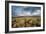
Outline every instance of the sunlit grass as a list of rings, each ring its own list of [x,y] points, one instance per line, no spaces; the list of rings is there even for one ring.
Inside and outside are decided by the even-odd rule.
[[[37,16],[33,16],[33,17],[12,17],[12,21],[15,21],[15,23],[17,23],[17,24],[22,24],[20,22],[21,21],[23,25],[25,24],[23,22],[22,20],[24,20],[25,23],[29,20],[32,20],[32,24],[35,26],[36,26],[37,23],[39,25],[41,24],[41,19],[40,16],[37,17]],[[18,26],[21,27],[21,26]],[[29,24],[28,24],[29,25]],[[16,27],[16,26],[15,27]],[[25,27],[25,26],[24,27]]]

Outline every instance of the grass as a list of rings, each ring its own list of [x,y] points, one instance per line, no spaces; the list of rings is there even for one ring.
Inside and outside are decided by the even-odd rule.
[[[26,16],[26,17],[12,17],[12,24],[13,24],[12,27],[13,27],[14,24],[17,26],[14,26],[14,27],[34,27],[35,26],[35,27],[40,27],[40,24],[41,24],[41,17],[40,16],[29,16],[29,17]],[[32,21],[32,24],[31,23],[28,23],[29,20]],[[24,20],[23,22],[22,20]],[[17,25],[18,25],[18,26]],[[25,26],[24,25],[25,25]],[[27,25],[27,26],[26,26]]]

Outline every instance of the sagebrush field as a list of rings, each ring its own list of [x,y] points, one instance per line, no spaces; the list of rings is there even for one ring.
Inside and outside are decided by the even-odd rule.
[[[41,25],[41,17],[39,16],[28,16],[30,17],[26,16],[24,17],[22,16],[20,17],[12,17],[12,28],[16,28],[23,27],[40,27]]]

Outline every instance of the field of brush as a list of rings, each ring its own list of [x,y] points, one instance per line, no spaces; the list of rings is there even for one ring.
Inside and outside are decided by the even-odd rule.
[[[20,21],[22,22],[22,25],[24,25],[24,24],[27,23],[28,20],[32,20],[32,22],[34,25],[33,27],[35,26],[36,27],[36,26],[39,26],[40,27],[40,24],[41,24],[41,17],[40,16],[25,16],[24,18],[22,15],[21,17],[12,17],[12,24],[13,24],[12,27],[17,27],[16,25],[16,23],[18,23],[18,27],[21,27],[21,26],[19,26],[19,24],[21,24]],[[22,27],[27,27],[27,26],[22,26]],[[27,25],[30,25],[30,24],[27,24]],[[24,22],[22,20],[24,20]],[[25,23],[24,22],[25,22]],[[24,23],[24,24],[23,23]],[[15,24],[15,25],[14,24]],[[13,25],[14,25],[14,26]],[[31,27],[31,26],[30,26]]]

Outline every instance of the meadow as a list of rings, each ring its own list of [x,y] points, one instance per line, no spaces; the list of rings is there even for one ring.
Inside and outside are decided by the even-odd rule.
[[[26,17],[22,16],[20,17],[12,17],[12,28],[16,28],[23,27],[40,27],[41,25],[41,17],[39,16],[24,16]]]

